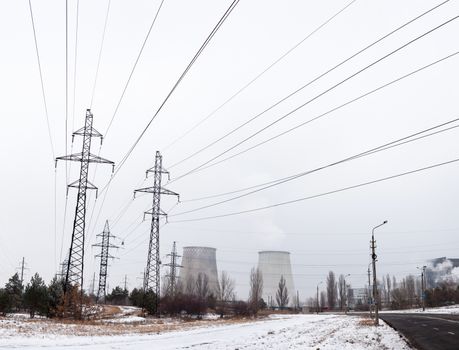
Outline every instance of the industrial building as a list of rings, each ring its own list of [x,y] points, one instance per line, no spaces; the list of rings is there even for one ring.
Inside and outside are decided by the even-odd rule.
[[[283,251],[260,251],[258,254],[258,265],[263,277],[263,292],[262,296],[264,301],[268,304],[269,307],[273,307],[277,306],[276,299],[276,295],[281,277],[282,275],[286,281],[286,285],[289,296],[289,305],[293,305],[294,301],[295,291],[289,252]]]
[[[218,287],[218,277],[216,257],[216,248],[206,247],[190,246],[188,247],[184,247],[183,250],[180,273],[179,276],[182,284],[185,286],[188,281],[196,281],[196,280],[200,273],[207,276],[210,292],[216,294]]]

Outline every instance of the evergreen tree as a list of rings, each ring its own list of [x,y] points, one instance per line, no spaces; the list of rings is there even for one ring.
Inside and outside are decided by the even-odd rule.
[[[48,317],[55,317],[61,315],[61,307],[63,303],[63,298],[64,294],[63,290],[64,280],[61,278],[54,277],[50,283],[48,287],[49,305],[48,313]]]
[[[42,278],[36,272],[30,282],[26,287],[24,294],[24,304],[25,308],[29,311],[31,319],[35,316],[35,313],[42,315],[48,314],[48,303],[49,299],[48,294],[48,290]]]
[[[0,289],[0,314],[5,315],[6,315],[6,313],[10,311],[11,308],[10,303],[10,299],[5,289]]]
[[[135,306],[140,307],[142,306],[143,294],[144,294],[142,290],[140,289],[134,288],[131,292],[129,298],[130,302]]]
[[[150,290],[145,293],[144,294],[142,303],[142,307],[146,310],[148,314],[153,315],[156,313],[156,294],[151,290]]]
[[[22,302],[23,286],[18,274],[19,273],[15,273],[9,280],[7,284],[5,286],[5,290],[9,299],[9,303],[11,311],[16,311],[20,309],[21,307]]]
[[[128,291],[118,286],[113,289],[111,293],[106,295],[106,301],[116,305],[126,305],[129,294]]]

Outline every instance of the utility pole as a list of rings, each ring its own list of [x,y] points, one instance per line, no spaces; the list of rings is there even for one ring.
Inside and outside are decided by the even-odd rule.
[[[372,233],[371,247],[372,253],[371,258],[372,256],[373,278],[373,296],[375,308],[375,323],[374,321],[375,326],[379,326],[379,303],[377,283],[376,272],[376,262],[377,256],[375,252],[376,247],[376,243],[374,237],[374,233],[375,229],[387,223],[387,219],[383,223],[373,228]]]
[[[119,247],[110,243],[110,238],[115,238],[110,233],[109,224],[107,219],[105,225],[103,232],[97,235],[97,237],[101,237],[101,242],[94,244],[93,246],[102,248],[100,253],[94,257],[100,257],[100,261],[99,284],[96,299],[97,304],[102,297],[105,302],[106,292],[106,284],[108,264],[108,260],[115,257],[109,254],[110,248],[117,248]]]
[[[84,248],[85,246],[85,226],[87,190],[92,189],[97,191],[97,187],[90,183],[88,179],[90,163],[100,163],[111,164],[113,173],[114,164],[113,162],[90,153],[91,145],[91,141],[93,137],[99,137],[102,143],[103,136],[97,130],[93,128],[93,114],[87,108],[84,127],[76,131],[72,135],[72,143],[76,135],[83,137],[82,148],[81,153],[71,154],[56,158],[56,167],[58,160],[75,161],[80,163],[80,174],[79,179],[69,184],[68,187],[78,188],[77,200],[68,260],[64,288],[64,296],[71,286],[79,286],[82,294],[83,292]]]
[[[145,274],[144,288],[145,292],[153,291],[155,294],[155,308],[157,316],[159,316],[160,281],[160,267],[161,263],[160,258],[160,247],[159,222],[161,216],[168,216],[165,212],[161,210],[160,203],[161,195],[174,195],[179,197],[178,194],[162,187],[161,183],[163,174],[170,174],[162,166],[162,156],[159,151],[156,151],[155,164],[153,168],[147,170],[146,172],[147,178],[149,173],[153,173],[154,177],[154,183],[152,187],[138,189],[134,191],[134,195],[139,192],[149,193],[153,194],[153,202],[152,209],[144,213],[152,215],[151,225],[149,245],[147,257],[147,262]]]
[[[25,259],[23,256],[22,260],[21,269],[21,283],[23,286],[23,281],[24,269],[24,265]]]
[[[371,281],[370,277],[371,275],[370,268],[371,262],[368,266],[368,302],[369,308],[370,318],[373,318],[372,312],[372,308],[371,285]]]
[[[422,306],[422,310],[425,311],[425,299],[426,281],[426,276],[425,272],[426,270],[426,266],[423,266],[421,270],[421,294]],[[418,268],[419,270],[419,267]]]
[[[174,240],[173,245],[173,247],[171,253],[167,255],[170,259],[170,263],[164,265],[170,267],[169,272],[170,273],[166,276],[169,278],[169,282],[170,294],[173,298],[176,295],[177,291],[177,287],[176,283],[178,278],[177,273],[177,268],[180,268],[184,266],[178,265],[177,260],[181,256],[177,254],[176,247],[176,243]]]
[[[127,275],[125,275],[124,282],[124,290],[127,291]]]
[[[27,268],[25,262],[25,258],[23,257],[19,267],[16,269],[20,269],[21,273],[20,272],[20,277],[21,285],[24,286],[23,282],[24,280],[24,270],[28,270],[30,268]]]

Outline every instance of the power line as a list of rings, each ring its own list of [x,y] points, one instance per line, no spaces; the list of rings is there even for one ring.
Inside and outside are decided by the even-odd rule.
[[[220,19],[206,39],[185,69],[171,89],[152,117],[128,151],[124,156],[120,162],[114,174],[115,177],[131,154],[154,120],[159,113],[188,72],[214,36],[230,14],[239,2],[239,0],[233,0],[233,1],[222,17]],[[103,187],[102,191],[105,189]]]
[[[277,183],[280,181],[286,180],[292,178],[296,178],[296,175],[293,175],[279,179],[278,179],[244,188],[218,194],[205,196],[186,200],[181,200],[181,204],[182,203],[197,201],[220,197],[232,194],[238,193],[268,185]],[[423,138],[428,137],[457,128],[457,126],[453,126],[427,135],[425,135],[409,141],[401,143],[391,147],[399,146],[406,143],[418,140]],[[431,128],[425,130],[398,140],[401,141],[406,138],[412,137],[417,135],[434,129],[448,124],[458,120],[459,119],[455,119],[450,121]],[[397,141],[393,141],[394,143]]]
[[[322,73],[302,86],[298,89],[289,94],[261,112],[240,125],[209,144],[176,163],[172,164],[169,168],[170,169],[180,164],[193,157],[214,145],[237,131],[250,123],[299,92],[346,63],[354,58],[377,44],[400,30],[450,1],[446,0],[412,19],[388,33],[342,61],[336,65]]]
[[[265,186],[247,193],[243,194],[200,207],[170,215],[172,217],[182,215],[216,206],[222,204],[245,197],[252,194],[268,189],[317,172],[338,165],[373,154],[390,149],[431,136],[459,127],[458,125],[425,135],[419,136],[420,135],[458,121],[459,117],[449,121],[423,130],[402,138],[386,143],[382,145],[340,160],[328,164],[320,167],[276,180]],[[255,187],[261,187],[259,185]]]
[[[74,128],[75,113],[76,99],[77,62],[78,52],[78,48],[79,14],[79,0],[77,0],[76,13],[75,43],[74,50],[74,63],[73,86],[73,95],[72,118],[72,131]],[[62,261],[62,256],[63,242],[65,230],[67,210],[68,204],[68,191],[67,191],[65,200],[64,211],[64,215],[62,232],[61,243],[61,247],[59,261]],[[71,161],[70,164],[66,165],[66,187],[69,183],[69,174],[71,173],[72,165]],[[70,154],[73,154],[73,141],[70,147]],[[67,140],[67,132],[66,132],[65,136]],[[66,140],[66,146],[67,142]]]
[[[324,255],[333,254],[352,255],[360,253],[366,254],[365,249],[344,250],[346,249],[337,250],[333,249],[327,250],[322,250],[313,249],[309,250],[288,250],[291,255],[296,256]],[[381,250],[385,254],[392,254],[423,253],[433,253],[446,250],[444,248],[451,248],[451,245],[459,243],[456,240],[447,245],[446,243],[438,245],[440,247],[433,249],[427,249],[419,250],[418,248],[432,247],[430,245],[408,246],[400,250]],[[355,263],[339,264],[319,264],[321,263],[308,264],[289,262],[291,263],[276,263],[276,265],[284,265],[299,266],[309,268],[318,268],[346,266],[361,266],[362,264]],[[218,252],[231,253],[250,255],[254,255],[260,252],[259,248],[255,250],[246,250],[232,249],[218,248]],[[246,265],[252,262],[244,259],[248,259],[246,257],[242,259],[239,257],[236,259],[218,258],[219,263],[241,264]],[[390,262],[385,265],[402,265],[406,264],[406,260],[405,262]],[[188,261],[202,261],[202,258],[198,257],[189,257]],[[126,260],[135,263],[143,263],[143,260]]]
[[[459,158],[458,158],[445,162],[439,163],[425,167],[402,173],[378,179],[346,187],[339,189],[326,192],[319,194],[278,203],[270,205],[247,210],[240,211],[224,214],[199,218],[174,221],[169,221],[169,223],[173,223],[186,222],[207,220],[212,219],[226,217],[248,213],[255,212],[272,208],[304,201],[329,195],[373,184],[420,172],[432,169],[438,167],[454,163],[459,161]]]
[[[237,147],[259,134],[283,120],[304,107],[331,91],[380,62],[405,48],[415,42],[459,18],[459,15],[452,18],[435,27],[411,40],[387,54],[374,61],[368,65],[354,73],[308,100],[304,103],[296,107],[287,113],[245,138],[229,148],[182,175],[172,181],[177,180],[196,171]]]
[[[74,65],[73,86],[73,97],[72,118],[72,131],[74,128],[75,111],[76,97],[76,89],[77,73],[77,69],[78,47],[78,42],[79,20],[79,0],[77,0],[76,9],[76,21],[75,36],[74,57]],[[71,168],[71,163],[69,168],[70,170]],[[71,152],[72,154],[72,149]]]
[[[162,7],[164,0],[162,0],[156,12],[143,43],[132,68],[123,90],[112,117],[107,128],[105,133],[105,137],[106,137],[119,108],[138,63],[143,52],[145,46]],[[97,79],[97,72],[99,71],[99,67],[102,50],[105,34],[105,30],[107,23],[108,13],[110,6],[110,1],[109,3],[105,21],[103,38],[101,47],[99,55],[99,58],[96,75],[96,81]],[[92,237],[102,209],[104,203],[102,203],[99,209],[93,229],[91,232],[91,237]],[[91,214],[90,224],[91,223],[95,208],[95,204]],[[107,190],[104,194],[103,202],[104,202],[108,192]],[[93,97],[94,97],[95,86],[96,82],[94,82]],[[106,186],[107,188],[111,182],[112,178],[111,178]],[[95,171],[97,173],[97,165]],[[92,104],[92,98],[91,100],[91,106]],[[97,203],[97,197],[95,201]],[[101,149],[98,153],[100,154]],[[105,186],[103,190],[105,190]]]
[[[309,33],[292,47],[285,52],[279,57],[265,68],[247,83],[227,99],[209,114],[168,145],[162,150],[165,151],[189,134],[217,113],[221,109],[260,78],[278,63],[281,61],[302,44],[313,35],[325,26],[354,3],[358,0],[353,0],[346,5],[313,30],[313,31]]]
[[[189,231],[193,230],[201,232],[202,231],[226,233],[237,234],[241,234],[245,235],[249,234],[268,235],[277,234],[280,232],[258,231],[249,231],[227,230],[219,228],[190,227],[186,227],[174,225],[169,228],[174,229],[185,231]],[[331,232],[309,233],[305,234],[305,232],[288,232],[282,231],[282,234],[288,236],[292,235],[311,236],[344,236],[346,237],[355,235],[358,236],[368,236],[368,232]],[[409,234],[430,233],[434,232],[435,233],[449,231],[455,231],[459,232],[459,227],[457,228],[419,229],[415,230],[403,231],[385,231],[384,235],[394,235]]]
[[[66,0],[65,5],[65,131],[64,135],[65,145],[65,154],[68,154],[68,0]],[[65,166],[66,186],[69,182],[69,171],[68,164],[66,164]]]
[[[299,124],[267,139],[229,156],[218,161],[201,168],[192,173],[193,174],[207,169],[232,159],[248,152],[265,144],[288,134],[312,122],[336,111],[375,93],[391,85],[399,82],[402,80],[420,72],[457,55],[459,51],[457,51],[449,55],[427,65],[415,70],[396,79],[388,83],[382,85],[377,88],[372,90],[333,108],[313,118]]]
[[[137,231],[137,229],[145,222],[143,221],[137,222],[144,214],[144,213],[140,213],[142,214],[136,218],[136,220],[131,223],[126,230],[127,230],[137,223],[137,225],[125,236],[121,238],[122,242],[122,246],[123,245],[127,238]],[[174,208],[178,205],[177,201],[171,208],[166,211],[167,215],[174,210]],[[138,240],[142,236],[137,236],[137,237],[130,241],[130,243],[133,243]],[[167,224],[167,217],[166,215],[166,220],[160,228]],[[149,204],[144,210],[144,212],[151,206]],[[144,239],[139,245],[144,243],[145,241]]]
[[[146,132],[151,124],[162,109],[170,97],[183,79],[214,36],[217,32],[226,19],[230,14],[236,5],[238,4],[239,0],[234,0],[221,18],[211,32],[193,58],[174,85],[153,116],[129,150],[119,163],[119,165],[107,184],[101,189],[101,193],[107,191],[111,182],[117,174],[128,158],[133,151],[140,140]],[[102,204],[99,210],[100,212],[102,209]],[[130,206],[130,203],[127,205]]]
[[[35,25],[31,0],[28,0],[29,8],[34,39],[35,48],[40,79],[42,95],[45,112],[46,121],[48,133],[49,140],[51,148],[53,163],[55,158],[55,154],[50,125],[47,105],[47,101],[45,91],[42,71],[41,64],[36,33]]]
[[[105,18],[103,31],[100,49],[99,52],[97,64],[95,77],[91,96],[90,105],[90,109],[92,109],[95,93],[98,77],[99,70],[100,66],[101,58],[105,40],[106,29],[108,20],[111,3],[111,0],[108,0],[108,3]]]
[[[126,91],[133,75],[144,49],[157,18],[164,2],[164,0],[161,0],[160,4],[156,12],[143,43],[132,68],[121,95],[111,119],[105,133],[106,136],[108,132],[118,111],[118,110],[123,99]]]

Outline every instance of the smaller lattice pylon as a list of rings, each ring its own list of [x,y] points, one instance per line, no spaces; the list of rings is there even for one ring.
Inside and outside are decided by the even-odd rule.
[[[152,216],[150,234],[150,236],[144,282],[144,289],[145,293],[152,291],[155,295],[155,307],[156,313],[159,317],[160,277],[160,267],[161,263],[160,256],[160,224],[159,226],[160,217],[167,217],[167,215],[161,208],[160,203],[162,195],[172,195],[177,196],[179,201],[179,194],[162,187],[162,175],[170,173],[162,167],[162,156],[158,150],[155,157],[155,164],[153,168],[147,170],[145,174],[153,173],[154,177],[153,186],[135,190],[134,195],[139,192],[148,193],[153,195],[152,209],[144,213]]]
[[[165,276],[168,278],[168,292],[169,292],[171,296],[175,296],[177,293],[177,282],[179,277],[177,274],[177,268],[179,268],[184,267],[178,264],[177,259],[181,257],[181,255],[178,255],[176,249],[176,243],[174,240],[172,250],[170,254],[167,254],[167,257],[170,257],[170,263],[164,264],[164,266],[168,266],[169,268],[169,274]]]
[[[108,260],[116,257],[109,254],[110,248],[117,248],[119,247],[110,243],[110,239],[116,238],[112,234],[111,236],[108,220],[106,221],[103,232],[97,235],[97,237],[101,237],[101,241],[93,245],[95,247],[100,247],[101,249],[100,254],[95,255],[96,259],[98,256],[100,259],[99,284],[96,299],[97,303],[102,297],[105,301],[106,293],[106,284],[108,265]]]

